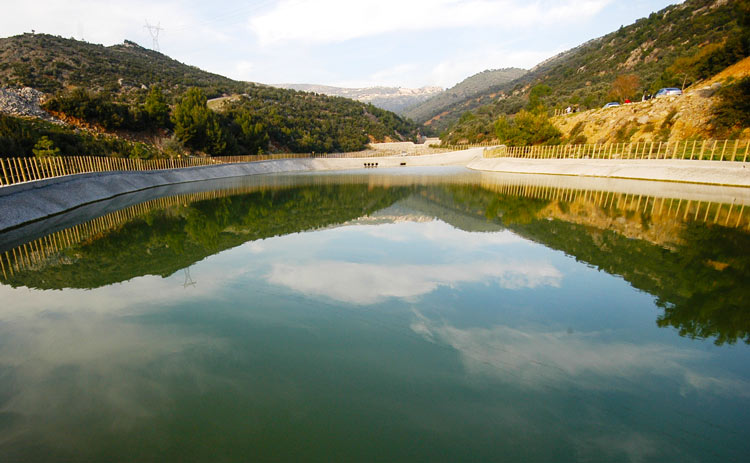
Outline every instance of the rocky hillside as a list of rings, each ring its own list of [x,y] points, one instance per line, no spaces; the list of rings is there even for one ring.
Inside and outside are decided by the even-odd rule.
[[[149,50],[127,40],[120,44],[107,47],[96,44],[44,34],[26,34],[0,39],[0,87],[31,87],[41,91],[50,93],[72,86],[82,86],[95,91],[104,90],[123,94],[155,85],[181,93],[180,89],[191,87],[201,87],[209,96],[242,91],[246,84],[181,63],[153,50]]]
[[[525,74],[527,70],[516,68],[507,68],[503,69],[487,70],[469,77],[447,90],[426,100],[422,103],[406,109],[403,114],[420,123],[426,122],[433,123],[441,119],[440,115],[445,112],[452,113],[451,109],[460,105],[468,100],[475,98],[477,95],[492,94],[502,88],[506,84]],[[442,124],[449,118],[442,117]]]
[[[590,41],[541,63],[519,78],[499,89],[485,91],[461,102],[442,112],[433,111],[427,122],[440,128],[446,128],[444,121],[455,122],[464,112],[482,107],[481,115],[491,123],[502,114],[513,114],[528,105],[531,88],[539,86],[542,104],[549,108],[564,108],[570,105],[584,109],[596,108],[613,99],[639,99],[644,92],[652,93],[662,87],[687,85],[708,77],[747,56],[750,45],[750,0],[687,0],[682,3],[665,8],[607,35]],[[627,85],[617,91],[614,83],[619,79],[626,81]]]
[[[405,109],[416,105],[438,94],[442,93],[444,89],[440,87],[424,87],[420,88],[386,87],[348,88],[309,84],[276,84],[275,87],[342,97],[353,99],[361,102],[368,103],[380,108],[402,114]]]
[[[714,135],[714,128],[712,122],[714,115],[713,108],[717,100],[717,93],[721,88],[750,75],[750,58],[746,58],[718,74],[712,78],[688,88],[682,96],[667,97],[641,101],[610,108],[602,108],[554,117],[552,121],[568,140],[588,143],[652,141],[673,141],[694,138],[708,138]],[[740,138],[750,137],[750,128],[745,128],[743,132],[734,135]]]

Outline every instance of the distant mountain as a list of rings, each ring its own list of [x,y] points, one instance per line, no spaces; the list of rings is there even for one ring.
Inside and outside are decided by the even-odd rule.
[[[401,114],[407,108],[418,104],[444,91],[441,87],[430,86],[419,88],[387,87],[347,88],[310,84],[274,84],[275,87],[342,97],[373,104],[374,106]]]
[[[750,0],[687,0],[682,3],[670,6],[604,36],[594,39],[542,62],[522,76],[498,90],[492,89],[477,93],[473,98],[459,101],[441,114],[436,111],[417,117],[411,110],[404,113],[418,121],[445,128],[445,120],[454,123],[464,112],[484,107],[458,129],[474,140],[483,131],[474,126],[484,122],[485,130],[498,115],[515,113],[527,105],[530,88],[542,84],[548,87],[542,95],[542,103],[548,107],[564,108],[570,105],[584,108],[595,108],[614,98],[611,93],[615,79],[622,76],[634,76],[638,86],[633,96],[640,97],[644,91],[653,92],[661,87],[689,85],[698,80],[707,78],[746,56],[750,46],[748,16],[750,9]]]
[[[428,121],[436,116],[460,103],[464,102],[478,95],[492,93],[506,84],[524,75],[528,71],[518,68],[504,68],[506,69],[485,70],[466,79],[449,89],[434,96],[423,102],[406,109],[403,114],[411,119],[421,123]]]

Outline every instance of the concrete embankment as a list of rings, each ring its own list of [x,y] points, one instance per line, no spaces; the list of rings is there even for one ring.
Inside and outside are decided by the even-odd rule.
[[[182,183],[272,173],[336,170],[359,169],[376,162],[378,167],[464,165],[481,155],[481,149],[468,150],[434,155],[361,158],[329,158],[277,160],[237,164],[229,164],[158,171],[116,172],[81,174],[23,183],[0,188],[0,231],[67,211],[83,205],[129,193],[151,188]]]
[[[492,172],[578,176],[683,182],[705,184],[750,187],[750,171],[746,163],[734,162],[682,160],[616,160],[598,159],[594,160],[580,159],[534,159],[512,158],[479,158],[468,162],[467,167],[471,169]]]

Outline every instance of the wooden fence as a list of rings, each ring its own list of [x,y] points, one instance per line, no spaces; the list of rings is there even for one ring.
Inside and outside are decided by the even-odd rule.
[[[390,150],[369,150],[358,152],[334,153],[288,153],[261,155],[206,157],[190,157],[148,160],[138,159],[88,156],[67,156],[38,158],[34,157],[0,158],[0,187],[25,182],[82,173],[123,171],[148,171],[194,167],[224,164],[256,162],[260,161],[286,159],[341,158],[353,158],[382,157],[406,154],[410,156],[433,154],[437,152],[445,152],[445,148],[431,148],[407,153]]]
[[[505,157],[543,159],[558,158],[597,159],[669,159],[692,160],[735,161],[747,162],[750,148],[750,140],[684,140],[673,142],[652,142],[558,145],[514,146],[501,146],[485,151],[484,157]]]
[[[553,158],[608,159],[678,159],[732,161],[747,162],[750,151],[750,140],[688,140],[675,142],[651,142],[573,145],[501,146],[494,142],[474,144],[434,146],[429,149],[406,153],[380,150],[371,150],[359,152],[315,154],[311,153],[297,153],[239,156],[207,157],[191,157],[151,160],[88,156],[0,158],[0,187],[25,182],[82,173],[122,171],[147,171],[282,159],[383,157],[406,154],[410,156],[430,154],[437,152],[454,151],[480,147],[485,148],[484,157],[509,157],[542,159]]]
[[[643,194],[610,192],[598,190],[525,184],[518,182],[497,183],[493,182],[482,182],[482,188],[504,195],[532,198],[571,203],[576,202],[591,203],[603,210],[612,209],[622,213],[628,211],[638,215],[657,216],[665,216],[686,222],[690,221],[717,224],[727,227],[750,230],[750,214],[744,215],[745,205],[732,202],[720,202],[664,197]]]
[[[0,158],[0,187],[18,183],[76,174],[98,172],[123,171],[148,171],[194,167],[233,163],[252,162],[275,159],[300,158],[309,158],[311,154],[273,154],[267,155],[212,157],[190,157],[166,159],[156,159],[150,160],[123,158],[87,156],[68,156],[39,158],[33,157],[9,158]]]

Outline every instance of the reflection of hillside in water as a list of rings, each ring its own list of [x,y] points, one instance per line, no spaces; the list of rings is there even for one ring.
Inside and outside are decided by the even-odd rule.
[[[581,190],[511,183],[504,185],[494,183],[479,190],[448,186],[445,199],[457,207],[498,222],[522,236],[566,253],[613,275],[620,275],[636,288],[654,295],[664,312],[657,322],[662,327],[673,326],[683,335],[698,338],[715,338],[716,344],[733,343],[740,339],[750,344],[750,289],[746,284],[750,279],[750,220],[743,205],[690,199],[664,198],[639,194]]]
[[[45,289],[94,288],[148,274],[167,276],[204,258],[249,241],[331,226],[372,225],[403,220],[424,221],[436,218],[468,232],[494,232],[507,227],[522,236],[564,252],[609,273],[621,276],[634,286],[655,296],[663,312],[658,325],[675,327],[683,335],[701,338],[716,337],[716,343],[750,341],[750,323],[748,319],[750,268],[748,260],[750,218],[743,198],[730,198],[726,203],[700,189],[677,197],[660,196],[643,189],[611,191],[593,187],[586,189],[555,185],[553,180],[529,181],[519,177],[482,178],[479,189],[474,177],[446,180],[439,177],[414,178],[407,176],[317,176],[280,178],[255,186],[160,198],[111,213],[34,240],[0,254],[0,275],[6,284]]]

